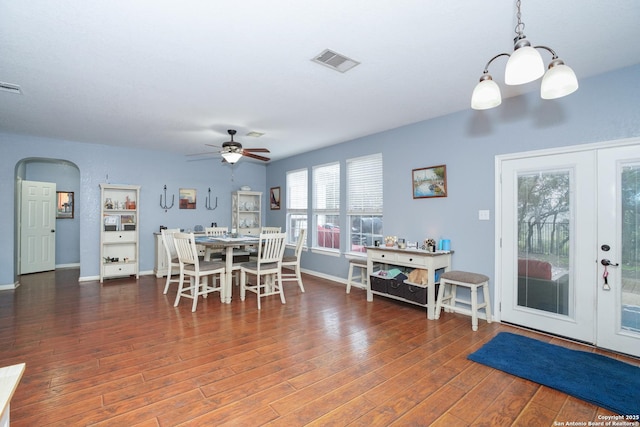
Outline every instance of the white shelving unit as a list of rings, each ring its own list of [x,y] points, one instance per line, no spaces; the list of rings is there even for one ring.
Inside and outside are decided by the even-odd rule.
[[[261,217],[262,197],[262,193],[253,191],[237,191],[232,193],[232,229],[235,229],[237,233],[244,235],[259,235],[262,224]]]
[[[110,278],[130,276],[134,275],[139,278],[139,203],[140,186],[128,185],[100,184],[101,194],[100,255],[100,282]]]

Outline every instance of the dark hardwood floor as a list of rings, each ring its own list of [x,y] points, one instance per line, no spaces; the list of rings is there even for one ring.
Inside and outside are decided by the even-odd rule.
[[[501,331],[510,331],[589,351],[586,347],[500,324],[481,321],[478,332],[472,332],[469,317],[444,312],[439,321],[426,321],[424,310],[380,297],[367,304],[364,291],[356,289],[346,296],[344,285],[304,275],[306,291],[303,295],[293,282],[286,286],[287,305],[282,305],[278,296],[266,298],[259,313],[253,293],[241,302],[236,287],[231,305],[221,304],[217,293],[199,302],[197,311],[192,313],[189,299],[174,309],[175,283],[167,296],[162,294],[164,282],[154,276],[78,284],[78,271],[72,269],[22,276],[18,290],[0,292],[0,367],[26,361],[26,371],[11,404],[11,426],[69,426],[92,425],[119,426],[229,425],[244,426],[353,425],[357,426],[422,425],[460,426],[501,425],[545,426],[557,422],[597,420],[599,414],[612,415],[607,411],[548,388],[466,360],[466,356]]]

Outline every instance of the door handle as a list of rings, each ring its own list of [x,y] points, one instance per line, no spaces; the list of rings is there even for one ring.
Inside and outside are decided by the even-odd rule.
[[[619,263],[613,263],[608,259],[602,259],[601,262],[602,265],[605,266],[611,266],[615,267],[619,266]]]

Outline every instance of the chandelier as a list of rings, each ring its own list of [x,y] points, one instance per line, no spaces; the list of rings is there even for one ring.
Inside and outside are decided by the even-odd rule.
[[[489,60],[485,67],[482,75],[472,94],[471,107],[477,110],[483,110],[493,108],[501,104],[502,100],[500,89],[498,85],[492,78],[488,71],[489,65],[498,58],[504,56],[509,57],[505,71],[505,84],[510,85],[519,85],[531,82],[543,76],[541,84],[541,98],[546,99],[556,99],[570,94],[578,90],[578,83],[575,73],[559,58],[554,50],[546,46],[532,46],[523,33],[525,26],[521,19],[521,0],[516,0],[517,12],[517,24],[515,28],[514,49],[512,53],[500,53]],[[545,73],[543,61],[538,50],[545,50],[551,54],[552,58]]]

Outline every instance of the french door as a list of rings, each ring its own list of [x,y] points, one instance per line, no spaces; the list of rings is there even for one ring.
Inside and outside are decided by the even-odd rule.
[[[497,254],[497,282],[500,289],[501,320],[594,344],[600,347],[640,356],[640,145],[579,148],[569,152],[544,152],[530,155],[502,157],[496,164],[501,177],[498,198],[499,222],[497,226],[501,244]]]

